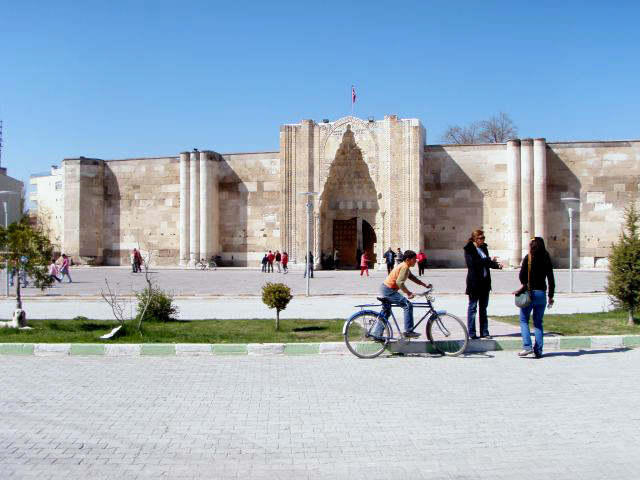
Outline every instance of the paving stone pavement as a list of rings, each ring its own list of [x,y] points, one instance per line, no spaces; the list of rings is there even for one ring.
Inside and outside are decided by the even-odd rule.
[[[222,268],[215,271],[196,271],[192,269],[159,269],[152,269],[152,277],[160,287],[178,296],[245,295],[259,296],[264,282],[281,282],[290,286],[294,294],[306,293],[306,283],[301,270],[291,270],[289,274],[261,273],[259,269],[237,268]],[[99,296],[102,290],[106,291],[105,278],[113,289],[126,294],[143,289],[146,285],[142,274],[132,274],[128,267],[77,267],[72,269],[73,283],[57,283],[45,292],[45,296]],[[386,275],[386,271],[371,271],[371,277],[360,277],[357,270],[342,270],[338,271],[317,271],[311,282],[311,294],[316,295],[348,295],[377,294],[379,287]],[[467,269],[434,269],[426,271],[423,279],[435,285],[437,293],[464,293]],[[607,271],[591,269],[574,270],[574,292],[581,293],[603,291],[606,283]],[[494,271],[492,275],[493,293],[509,293],[519,288],[518,272],[514,270]],[[567,292],[569,288],[569,276],[567,270],[555,270],[558,293]],[[22,291],[23,296],[42,296],[43,292],[30,286]],[[5,291],[5,275],[0,275],[0,293]]]
[[[385,357],[370,361],[341,356],[271,357],[232,356],[228,357],[1,357],[4,384],[0,390],[0,467],[1,478],[76,479],[194,478],[249,479],[390,479],[530,479],[559,478],[568,479],[635,478],[640,441],[640,350],[604,349],[580,351],[552,352],[541,360],[517,358],[514,352],[496,352],[459,358],[421,357]]]

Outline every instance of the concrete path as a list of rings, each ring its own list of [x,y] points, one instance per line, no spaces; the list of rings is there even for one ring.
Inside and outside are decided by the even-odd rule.
[[[178,317],[183,320],[200,319],[235,319],[274,318],[274,311],[269,309],[256,297],[212,297],[208,298],[180,298],[175,301],[180,311]],[[23,305],[30,319],[70,319],[80,315],[94,319],[113,320],[111,309],[102,299],[58,298],[26,298]],[[281,318],[324,319],[347,318],[358,310],[355,305],[371,303],[376,304],[375,296],[361,296],[343,295],[315,297],[295,296],[285,311],[281,312]],[[571,295],[559,294],[556,299],[556,303],[550,313],[600,312],[610,310],[608,296],[601,294],[587,294]],[[458,294],[444,294],[436,298],[435,307],[452,313],[466,320],[467,296]],[[494,294],[491,298],[488,310],[490,317],[519,314],[514,304],[513,295],[505,294]],[[519,328],[500,322],[495,318],[490,318],[490,332],[495,336],[519,334]],[[1,300],[0,305],[0,316],[8,319],[15,306],[15,300]],[[135,315],[136,302],[129,300],[128,305],[131,316]],[[399,323],[402,327],[402,312],[399,308],[395,313]],[[419,310],[415,309],[414,314],[417,322]]]
[[[168,269],[154,269],[152,275],[155,282],[163,289],[180,296],[225,296],[258,295],[265,282],[281,282],[290,286],[294,294],[305,294],[306,283],[301,270],[295,270],[286,275],[275,273],[264,274],[257,269],[235,268],[223,268],[216,271],[204,271]],[[145,286],[143,274],[132,274],[127,267],[77,267],[71,272],[74,283],[57,284],[44,293],[48,296],[97,296],[106,289],[105,279],[115,289],[127,293],[142,290]],[[335,271],[317,271],[311,282],[311,295],[347,295],[376,294],[387,272],[372,271],[370,277],[360,277],[358,271],[352,270]],[[465,289],[466,269],[436,269],[427,271],[423,281],[434,284],[437,293],[453,293],[464,294]],[[574,270],[574,291],[579,293],[594,292],[603,292],[606,282],[606,270]],[[516,271],[494,271],[492,275],[494,293],[509,293],[520,287]],[[567,270],[557,270],[556,275],[557,291],[561,293],[569,291],[569,276]],[[25,296],[43,296],[42,292],[32,286],[22,291]],[[5,292],[5,275],[0,276],[0,295]]]
[[[214,357],[3,357],[3,385],[0,391],[0,470],[2,478],[39,479],[246,479],[509,479],[559,478],[589,480],[633,478],[637,476],[637,455],[640,442],[640,382],[640,350],[617,349],[550,352],[543,360],[518,359],[514,352],[499,352],[455,358],[425,357],[390,357],[367,361],[348,356]]]

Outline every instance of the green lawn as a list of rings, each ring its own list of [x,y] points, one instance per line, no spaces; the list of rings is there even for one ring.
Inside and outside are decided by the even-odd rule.
[[[336,342],[344,341],[341,332],[344,320],[306,320],[298,319],[280,321],[280,332],[275,332],[275,320],[254,319],[250,320],[215,320],[175,321],[164,323],[148,322],[143,325],[142,335],[136,332],[128,333],[111,341],[100,340],[99,336],[110,331],[118,323],[110,321],[99,321],[86,320],[33,320],[28,323],[34,330],[22,331],[7,329],[0,329],[0,343],[192,343],[259,343]],[[616,312],[564,315],[545,315],[544,320],[545,331],[566,335],[599,335],[640,334],[640,323],[630,327],[626,325],[627,312],[615,311]],[[519,325],[518,316],[494,317],[498,320]]]
[[[640,323],[636,318],[636,324],[633,326],[627,326],[627,311],[611,311],[613,312],[589,313],[565,315],[567,314],[545,314],[543,322],[545,332],[552,332],[567,336],[598,335],[640,334]],[[497,320],[502,321],[516,325],[519,325],[519,317],[515,316],[507,317],[493,317]],[[532,327],[532,320],[530,324]]]
[[[275,332],[275,320],[253,319],[255,320],[219,320],[173,321],[165,323],[148,322],[143,324],[142,335],[136,332],[129,333],[114,340],[100,340],[99,336],[109,332],[118,323],[110,321],[82,320],[33,320],[28,323],[34,329],[21,331],[6,329],[0,329],[0,343],[105,343],[279,343],[344,341],[341,333],[344,320],[306,320],[296,319],[280,321],[280,330]]]

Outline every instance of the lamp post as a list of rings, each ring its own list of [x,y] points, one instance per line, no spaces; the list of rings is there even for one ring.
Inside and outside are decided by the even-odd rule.
[[[5,252],[6,258],[5,264],[6,268],[6,296],[9,297],[9,285],[10,281],[9,274],[8,252]],[[5,231],[8,227],[8,205],[6,200],[3,201],[4,213],[4,223]],[[19,195],[17,192],[5,190],[0,191],[0,195]]]
[[[307,218],[307,235],[306,244],[305,261],[306,283],[306,296],[310,295],[310,269],[311,260],[310,255],[311,223],[312,211],[313,207],[312,198],[314,195],[318,195],[318,192],[313,192],[300,192],[297,194],[306,196]]]
[[[573,205],[580,202],[580,198],[570,197],[565,197],[560,200],[567,203],[567,210],[569,218],[569,292],[573,294],[573,216],[574,210]]]

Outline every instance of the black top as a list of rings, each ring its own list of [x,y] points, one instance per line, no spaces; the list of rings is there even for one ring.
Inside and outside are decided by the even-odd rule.
[[[545,252],[545,254],[539,258],[534,257],[532,261],[530,282],[529,289],[547,291],[547,285],[546,280],[548,280],[549,289],[548,298],[554,298],[555,282],[552,264],[549,254]],[[528,281],[528,255],[526,255],[523,260],[519,275],[519,280],[523,285],[527,285]]]
[[[489,257],[488,248],[484,243],[480,248],[486,256],[485,259],[479,254],[476,245],[470,241],[465,245],[464,249],[465,259],[468,269],[466,281],[466,289],[465,293],[468,295],[476,295],[491,290],[491,280],[490,269],[498,269],[501,267]]]

